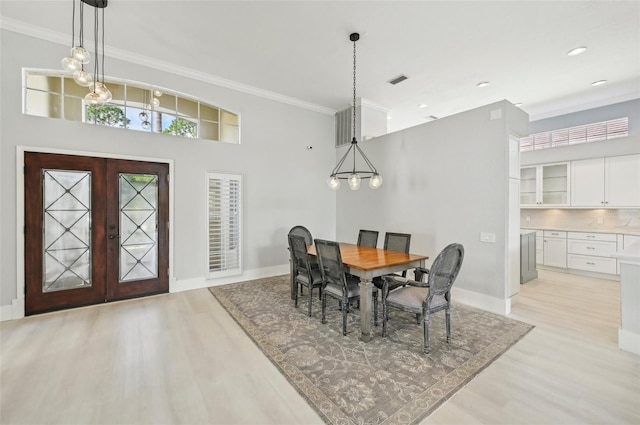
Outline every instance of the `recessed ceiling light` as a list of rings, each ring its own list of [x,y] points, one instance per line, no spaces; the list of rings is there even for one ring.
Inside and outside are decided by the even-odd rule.
[[[608,81],[606,80],[600,80],[596,81],[590,84],[593,86],[598,86],[606,83]]]
[[[479,87],[485,87],[489,85],[490,83],[488,81],[484,81],[479,83],[478,82],[477,87],[481,88]]]
[[[387,116],[387,120],[391,120],[393,118],[391,116]]]
[[[514,106],[519,107],[523,105],[522,103],[515,103]]]
[[[568,51],[567,55],[570,56],[575,56],[585,52],[587,49],[587,47],[585,46],[581,46]]]
[[[425,104],[421,104],[417,107],[421,108],[425,108],[429,105]]]

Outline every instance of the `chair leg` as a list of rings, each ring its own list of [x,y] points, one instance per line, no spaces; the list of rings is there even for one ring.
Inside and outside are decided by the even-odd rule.
[[[312,308],[313,290],[313,286],[310,286],[309,288],[308,307],[308,316],[311,317],[312,313]]]
[[[348,308],[349,302],[347,298],[343,298],[343,307],[346,306],[346,308],[343,308],[342,312],[343,318],[343,335],[346,336],[347,332],[347,318]]]
[[[420,314],[416,313],[416,323],[419,324],[421,323],[420,318],[421,320]]]
[[[429,343],[429,322],[430,320],[428,312],[424,311],[423,310],[424,320],[423,324],[424,332],[424,353],[428,354],[430,350]]]
[[[298,306],[298,300],[299,294],[298,296],[299,290],[299,285],[296,281],[295,286],[295,290],[294,307],[297,308]]]
[[[321,323],[326,324],[326,292],[325,294],[323,290],[322,295],[322,316]]]
[[[450,314],[450,310],[448,307],[445,311],[446,324],[446,328],[447,342],[449,345],[451,342],[451,333]]]
[[[374,326],[378,327],[378,292],[376,289],[373,293],[374,311]]]
[[[386,337],[386,332],[388,316],[388,309],[383,296],[382,305],[382,337]]]

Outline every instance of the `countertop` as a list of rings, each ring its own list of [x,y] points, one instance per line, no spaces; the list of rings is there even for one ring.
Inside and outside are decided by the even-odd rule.
[[[635,242],[628,247],[617,252],[611,254],[611,256],[617,258],[620,263],[636,264],[640,265],[640,242]]]
[[[576,232],[599,233],[622,234],[640,236],[640,228],[636,227],[627,227],[623,226],[614,228],[608,227],[575,227],[571,228],[567,227],[541,227],[525,226],[521,226],[521,231],[532,230],[534,231],[539,230],[552,230],[557,231]]]
[[[537,231],[533,229],[521,229],[520,231],[520,235],[525,235],[529,234],[534,233]]]

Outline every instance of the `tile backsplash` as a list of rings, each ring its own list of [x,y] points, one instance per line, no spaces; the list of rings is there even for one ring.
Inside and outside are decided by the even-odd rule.
[[[554,228],[607,230],[624,229],[640,231],[640,209],[521,209],[521,227],[524,228],[530,227],[535,228]]]

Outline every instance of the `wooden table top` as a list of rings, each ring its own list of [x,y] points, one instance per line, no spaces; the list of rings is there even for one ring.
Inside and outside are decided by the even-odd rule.
[[[361,246],[353,244],[340,242],[340,249],[343,263],[352,268],[369,271],[396,265],[407,264],[416,261],[427,260],[428,256],[400,252]],[[308,252],[315,256],[316,254],[315,246],[310,246]]]

